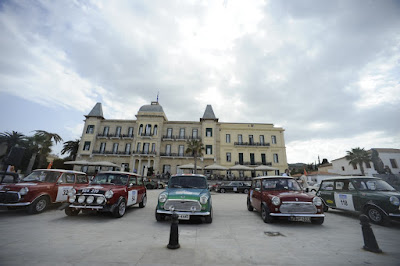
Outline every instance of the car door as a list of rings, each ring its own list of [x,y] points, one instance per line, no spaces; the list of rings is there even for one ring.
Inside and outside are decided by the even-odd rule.
[[[334,199],[336,208],[344,210],[355,211],[354,204],[353,196],[354,192],[354,187],[351,186],[352,190],[349,190],[349,180],[336,180],[334,186]]]
[[[144,195],[145,195],[146,191],[146,187],[144,185],[143,177],[138,176],[137,178],[137,182],[138,198],[138,202],[141,202]]]
[[[253,180],[251,189],[250,194],[250,198],[251,204],[256,210],[260,211],[261,201],[262,196],[261,187],[261,180],[259,179],[257,180]]]
[[[131,176],[129,177],[128,188],[128,193],[127,206],[130,206],[136,204],[138,201],[138,197],[139,195],[138,190],[137,177],[135,176]]]
[[[55,202],[66,202],[68,198],[68,192],[73,188],[75,181],[75,174],[73,173],[62,173],[57,182],[55,186],[56,194]]]
[[[332,180],[325,180],[323,181],[322,182],[320,188],[317,193],[318,196],[322,198],[325,204],[330,207],[334,208],[336,207],[334,199],[334,181]]]

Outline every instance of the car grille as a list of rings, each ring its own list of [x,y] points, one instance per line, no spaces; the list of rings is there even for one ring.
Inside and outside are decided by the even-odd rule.
[[[200,201],[196,201],[192,200],[191,201],[185,200],[167,200],[164,205],[164,209],[166,210],[170,210],[170,207],[173,206],[174,210],[177,211],[201,211],[201,206],[199,202]]]
[[[20,198],[20,196],[18,192],[0,192],[0,203],[15,203],[19,202]]]
[[[308,214],[317,213],[317,209],[314,205],[310,203],[300,202],[283,202],[280,208],[280,212],[283,213],[303,213]]]

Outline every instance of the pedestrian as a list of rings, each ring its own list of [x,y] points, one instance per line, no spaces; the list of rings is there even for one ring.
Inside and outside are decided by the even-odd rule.
[[[284,176],[290,176],[289,169],[285,169],[285,172],[281,175]]]

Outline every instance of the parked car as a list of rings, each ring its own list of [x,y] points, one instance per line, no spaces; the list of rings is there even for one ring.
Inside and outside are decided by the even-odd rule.
[[[357,212],[366,214],[373,223],[378,224],[382,224],[389,219],[396,219],[400,220],[400,192],[397,191],[385,181],[379,178],[364,176],[342,176],[340,177],[330,178],[322,181],[321,186],[317,193],[323,200],[326,210],[330,208]]]
[[[180,220],[188,220],[195,217],[203,217],[206,223],[212,223],[213,215],[211,194],[208,189],[207,180],[204,175],[190,174],[171,175],[168,185],[168,188],[159,195],[155,215],[156,220],[160,221],[164,220],[166,216],[171,216],[174,211]]]
[[[18,207],[27,207],[28,212],[33,214],[42,212],[52,203],[66,202],[70,190],[75,186],[77,187],[88,184],[88,178],[84,172],[80,172],[67,170],[53,169],[37,169],[27,176],[19,183],[7,185],[3,185],[0,191],[0,206],[6,206],[10,209]]]
[[[279,218],[289,219],[291,221],[306,221],[310,219],[313,224],[322,224],[324,221],[323,204],[321,198],[303,192],[296,180],[291,177],[279,176],[264,176],[262,177],[257,177],[253,179],[247,200],[247,207],[249,211],[253,211],[254,209],[261,213],[261,216],[264,222],[269,223],[273,222]]]
[[[306,189],[305,188],[306,192],[312,192],[316,193],[318,190],[321,184],[322,183],[315,183],[311,185],[310,183]]]
[[[79,214],[80,210],[92,210],[102,212],[111,212],[116,219],[124,216],[127,207],[135,205],[139,205],[140,208],[145,208],[147,201],[147,191],[142,176],[133,173],[114,171],[105,171],[98,173],[88,186],[76,188],[72,189],[68,196],[68,204],[64,206],[66,215],[71,216],[75,216]]]
[[[215,188],[216,191],[221,193],[230,192],[234,192],[238,193],[240,192],[245,193],[247,194],[250,188],[250,184],[244,182],[238,181],[233,181],[227,184],[221,184]]]
[[[19,174],[18,174],[14,172],[0,172],[0,190],[1,188],[1,184],[9,184],[18,183],[20,181]]]

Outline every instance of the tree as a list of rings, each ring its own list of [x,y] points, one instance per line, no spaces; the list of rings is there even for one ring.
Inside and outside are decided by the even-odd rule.
[[[80,141],[81,140],[77,139],[74,141],[70,141],[64,142],[64,145],[62,151],[61,149],[61,153],[63,156],[66,152],[67,153],[70,155],[68,156],[71,160],[75,160],[79,149]]]
[[[367,163],[371,162],[371,157],[369,153],[363,148],[362,149],[358,147],[357,148],[353,148],[351,151],[347,151],[347,155],[345,157],[349,162],[349,166],[350,164],[354,167],[356,167],[358,165],[360,166],[361,174],[364,175],[365,175],[363,164],[363,163]]]
[[[6,154],[7,156],[11,149],[11,148],[15,146],[16,145],[22,145],[24,144],[26,140],[26,136],[23,134],[16,131],[11,131],[13,132],[6,132],[0,133],[0,143],[6,143],[7,147]]]
[[[202,151],[204,150],[204,146],[202,142],[199,140],[192,139],[187,141],[187,145],[186,154],[191,154],[194,158],[194,172],[196,175],[197,171],[197,158],[203,156]]]

